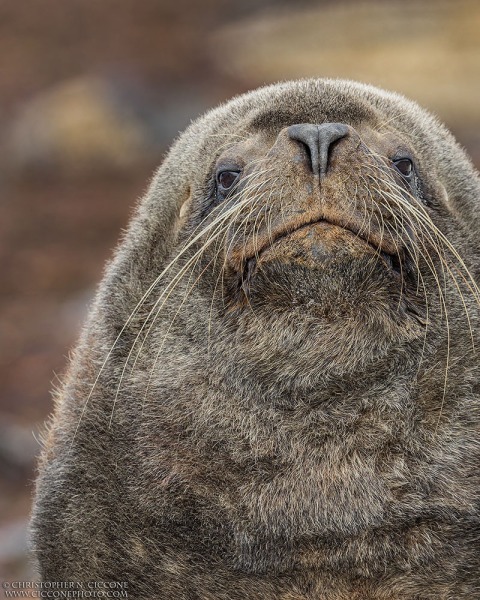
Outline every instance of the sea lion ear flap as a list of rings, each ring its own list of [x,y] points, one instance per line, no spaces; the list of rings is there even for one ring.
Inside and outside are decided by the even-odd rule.
[[[192,200],[192,196],[191,189],[189,186],[188,190],[188,194],[186,198],[181,202],[179,210],[179,218],[177,224],[179,230],[182,229],[186,222],[189,213],[191,208]]]

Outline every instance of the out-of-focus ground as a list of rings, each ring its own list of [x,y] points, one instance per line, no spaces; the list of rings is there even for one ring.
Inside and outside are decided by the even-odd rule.
[[[33,572],[26,557],[26,531],[33,489],[34,461],[43,422],[52,409],[51,390],[59,381],[107,258],[138,199],[172,139],[199,113],[236,93],[280,79],[307,76],[349,77],[400,91],[421,102],[445,120],[479,166],[480,157],[480,5],[473,0],[419,2],[407,1],[362,2],[246,0],[240,4],[221,0],[129,0],[117,1],[45,0],[41,4],[10,1],[0,3],[0,257],[1,271],[0,300],[0,579],[32,579]]]

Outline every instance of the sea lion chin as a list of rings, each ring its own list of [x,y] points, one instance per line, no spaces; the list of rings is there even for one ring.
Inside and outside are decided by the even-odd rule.
[[[415,104],[398,95],[349,81],[308,80],[274,85],[236,98],[194,122],[176,141],[139,206],[103,280],[57,400],[40,461],[32,526],[34,548],[42,578],[48,581],[128,581],[128,596],[148,600],[279,600],[427,600],[480,598],[480,445],[479,298],[480,183],[476,170],[445,128]]]

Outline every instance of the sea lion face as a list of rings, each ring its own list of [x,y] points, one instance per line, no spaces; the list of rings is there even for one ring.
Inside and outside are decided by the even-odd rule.
[[[231,337],[231,344],[243,347],[241,354],[259,362],[282,355],[290,367],[297,363],[297,373],[313,365],[336,374],[350,372],[389,354],[392,348],[424,352],[428,327],[436,333],[436,344],[444,344],[448,334],[443,314],[473,302],[471,275],[454,249],[463,244],[433,152],[423,140],[417,144],[414,134],[395,120],[395,116],[352,94],[332,109],[331,96],[321,89],[309,89],[297,111],[256,110],[237,122],[231,134],[222,131],[218,150],[193,198],[182,244],[204,227],[207,233],[194,248],[201,256],[202,283],[198,286],[211,306],[219,338]],[[247,332],[256,331],[256,338],[246,350]]]
[[[360,276],[362,282],[380,278],[383,288],[390,288],[390,293],[398,295],[404,278],[411,284],[412,269],[407,251],[412,245],[413,232],[405,213],[410,201],[417,201],[417,180],[413,164],[412,151],[395,139],[377,135],[368,127],[361,129],[338,123],[298,124],[281,129],[272,144],[271,136],[259,134],[223,153],[217,162],[215,200],[236,213],[238,204],[242,207],[226,237],[225,254],[227,265],[240,276],[239,301],[258,303],[263,291],[258,280],[265,280],[263,302],[270,303],[268,288],[283,287],[282,281],[267,275],[277,268],[285,271],[285,275],[298,271],[300,280],[310,279],[310,285],[292,285],[286,299],[289,309],[294,302],[306,304],[311,314],[324,315],[331,311],[329,305],[341,304],[344,311],[351,313],[348,307],[352,277]],[[332,289],[327,280],[330,272],[334,279],[334,297],[318,302],[326,288]],[[397,215],[392,210],[395,199],[400,206]],[[354,300],[351,310],[358,311],[358,304]]]

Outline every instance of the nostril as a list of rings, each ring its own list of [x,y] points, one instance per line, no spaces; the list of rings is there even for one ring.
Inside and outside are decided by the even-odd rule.
[[[314,161],[316,157],[312,157],[312,155],[311,146],[307,144],[303,143],[299,144],[299,146],[303,148],[305,155],[307,159],[307,163],[312,166],[312,161]],[[295,141],[299,141],[298,139]],[[294,139],[296,138],[291,138]]]
[[[301,143],[304,147],[306,151],[309,163],[314,173],[316,173],[319,162],[319,141],[318,126],[311,124],[296,124],[289,127],[287,131],[290,138]]]
[[[349,130],[348,126],[340,123],[326,123],[318,125],[314,124],[305,123],[290,126],[287,131],[290,138],[301,143],[305,146],[312,171],[316,175],[321,177],[326,174],[328,166],[329,152],[333,143],[348,135]]]

